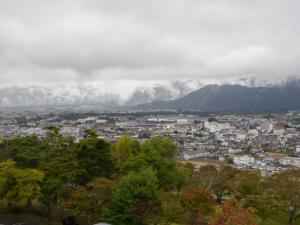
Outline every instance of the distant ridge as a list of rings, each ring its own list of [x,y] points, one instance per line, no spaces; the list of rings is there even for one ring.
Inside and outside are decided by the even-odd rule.
[[[65,106],[99,106],[105,108],[111,108],[125,106],[132,106],[151,102],[155,100],[169,100],[181,97],[197,89],[202,85],[196,80],[179,80],[177,81],[168,81],[159,83],[149,84],[145,86],[133,87],[127,96],[122,95],[118,90],[111,89],[111,91],[107,90],[103,90],[104,83],[96,84],[82,83],[84,84],[74,84],[59,86],[52,86],[48,87],[42,86],[18,87],[14,86],[4,87],[0,87],[0,107],[22,107]]]
[[[211,111],[240,111],[247,110],[254,111],[277,110],[295,110],[300,109],[300,80],[294,80],[284,84],[276,86],[249,87],[238,85],[208,85],[185,96],[184,97],[169,101],[157,101],[147,104],[140,104],[135,108],[142,109],[175,109],[188,110]]]

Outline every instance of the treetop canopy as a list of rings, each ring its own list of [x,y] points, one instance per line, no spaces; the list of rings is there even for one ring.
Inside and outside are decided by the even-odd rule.
[[[5,140],[3,136],[0,135],[0,144],[4,144]]]

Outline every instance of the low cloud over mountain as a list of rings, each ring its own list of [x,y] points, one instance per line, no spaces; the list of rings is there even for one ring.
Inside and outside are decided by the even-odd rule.
[[[0,89],[0,106],[5,107],[34,106],[77,106],[88,105],[106,107],[112,107],[128,105],[134,105],[151,102],[157,100],[169,100],[181,97],[200,87],[200,83],[196,81],[176,81],[172,82],[167,82],[159,84],[154,83],[147,86],[131,85],[125,86],[126,91],[122,91],[120,86],[119,91],[117,84],[115,89],[109,90],[105,89],[102,85],[74,85],[55,87],[32,86],[30,87],[6,87]]]
[[[136,106],[140,109],[178,109],[189,110],[212,111],[236,111],[245,110],[250,111],[273,110],[291,110],[300,109],[300,80],[291,80],[280,85],[252,87],[246,86],[225,84],[227,85],[208,85],[181,98],[169,101],[156,101],[152,103]]]

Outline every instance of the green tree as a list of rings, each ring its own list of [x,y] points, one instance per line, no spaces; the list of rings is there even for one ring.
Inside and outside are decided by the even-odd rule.
[[[154,137],[144,143],[140,145],[140,150],[134,155],[125,162],[123,164],[120,171],[124,174],[131,172],[141,171],[149,167],[153,168],[157,172],[158,182],[160,187],[166,191],[173,190],[178,190],[185,182],[188,175],[188,169],[182,165],[177,162],[175,158],[175,154],[177,149],[177,145],[172,142],[169,138]]]
[[[300,169],[291,169],[274,175],[270,177],[265,180],[265,193],[269,198],[269,202],[274,207],[285,212],[289,215],[289,224],[296,224],[296,220],[300,215]]]
[[[172,140],[168,138],[155,137],[150,139],[141,145],[141,150],[140,157],[151,167],[157,172],[158,181],[160,187],[167,191],[170,190],[178,190],[185,182],[188,175],[188,172],[183,165],[180,164],[176,161],[175,156],[177,149],[177,145],[172,142]]]
[[[86,129],[85,131],[84,129],[84,134],[85,138],[96,138],[97,136],[97,134],[95,130],[91,129]]]
[[[260,195],[262,191],[262,178],[259,172],[255,171],[239,171],[238,173],[230,183],[230,189],[235,198],[239,200],[244,200],[248,198],[249,197]]]
[[[133,158],[133,157],[139,150],[139,143],[131,139],[126,135],[125,135],[119,139],[113,147],[113,153],[118,162],[119,167],[122,167],[125,162]]]
[[[115,159],[112,154],[111,147],[110,143],[102,139],[93,137],[89,138],[83,139],[79,142],[77,156],[79,163],[80,168],[83,169],[83,173],[80,179],[81,184],[85,183],[89,181],[95,177],[103,177],[110,178],[116,170],[117,163]]]
[[[79,179],[83,173],[83,171],[77,158],[77,147],[75,143],[73,138],[69,137],[64,137],[60,135],[58,129],[54,127],[50,127],[47,131],[48,135],[43,141],[42,146],[40,163],[39,167],[45,172],[45,178],[42,187],[42,191],[43,195],[41,201],[47,206],[48,210],[48,215],[51,219],[51,211],[52,205],[57,203],[60,207],[63,199],[68,196],[73,186],[77,184]]]
[[[236,200],[237,199],[242,207],[254,209],[255,213],[261,217],[264,220],[273,213],[271,205],[268,198],[263,193],[263,180],[259,172],[255,171],[238,171],[235,177],[229,183],[229,190]]]
[[[8,140],[8,151],[5,152],[7,158],[11,159],[16,162],[18,167],[27,168],[37,168],[39,162],[40,152],[40,141],[37,136],[33,135],[29,135],[31,136],[13,138]]]
[[[165,158],[173,159],[174,158],[177,151],[177,147],[178,147],[170,138],[154,137],[145,142],[141,147],[144,153],[148,153],[155,152],[155,153],[160,155]]]
[[[6,141],[4,137],[0,135],[0,150],[3,150],[5,147],[7,140]]]
[[[127,176],[123,178],[115,191],[114,191],[112,199],[112,204],[108,212],[108,218],[111,223],[115,225],[142,225],[149,224],[149,220],[150,220],[156,217],[160,209],[160,197],[158,188],[158,184],[155,172],[149,168],[139,173],[131,173]]]
[[[13,213],[15,209],[14,205],[23,201],[31,202],[32,200],[37,198],[41,196],[40,185],[44,177],[44,173],[36,169],[20,169],[15,167],[15,161],[8,160],[0,163],[0,195],[3,199],[7,200],[10,210]]]
[[[226,195],[229,195],[232,188],[232,183],[236,176],[238,172],[239,171],[230,166],[222,166],[221,168],[217,169],[215,166],[211,165],[207,165],[202,167],[201,166],[200,170],[195,173],[194,176],[190,177],[188,184],[189,186],[198,187],[202,188],[209,191],[213,193],[216,200],[216,201],[220,203]]]

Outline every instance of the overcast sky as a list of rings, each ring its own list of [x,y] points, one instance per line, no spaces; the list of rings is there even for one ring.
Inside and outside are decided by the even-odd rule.
[[[221,80],[244,76],[256,76],[266,79],[274,79],[300,74],[300,12],[300,1],[295,0],[155,0],[19,0],[0,0],[0,85],[61,84],[72,82],[103,81],[107,83],[125,81],[127,85],[131,82],[140,82],[158,80],[192,79],[203,80]]]

